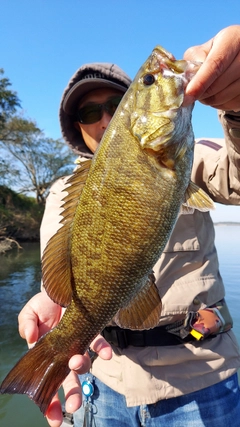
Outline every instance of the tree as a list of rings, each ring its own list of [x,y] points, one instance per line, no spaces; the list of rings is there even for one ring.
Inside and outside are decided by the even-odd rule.
[[[15,113],[16,112],[16,108],[20,106],[20,102],[16,93],[10,90],[9,91],[9,86],[11,86],[9,79],[5,77],[1,77],[4,73],[4,69],[0,68],[0,131],[4,126],[9,116]]]
[[[51,185],[58,177],[72,173],[74,156],[70,150],[61,139],[54,140],[46,137],[33,121],[15,115],[5,123],[4,129],[0,133],[0,148],[2,149],[3,159],[0,163],[0,178],[3,184],[8,182],[9,178],[17,187],[19,192],[26,193],[35,192],[37,203],[44,203]]]

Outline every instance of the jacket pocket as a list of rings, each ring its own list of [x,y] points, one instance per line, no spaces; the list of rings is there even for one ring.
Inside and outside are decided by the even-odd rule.
[[[200,246],[196,231],[195,212],[192,214],[180,214],[178,218],[170,238],[167,243],[163,252],[166,253],[171,252],[194,251],[198,251],[200,248]]]

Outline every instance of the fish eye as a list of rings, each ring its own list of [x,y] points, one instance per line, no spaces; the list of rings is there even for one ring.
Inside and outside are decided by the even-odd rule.
[[[155,82],[155,78],[153,74],[147,74],[143,76],[143,83],[146,85],[151,85]]]

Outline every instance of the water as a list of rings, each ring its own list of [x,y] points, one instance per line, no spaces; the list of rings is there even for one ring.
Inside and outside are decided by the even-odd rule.
[[[215,226],[216,239],[215,240],[219,256],[220,272],[224,281],[226,294],[226,298],[234,323],[233,329],[240,345],[240,312],[239,308],[240,294],[240,248],[239,244],[240,240],[240,226],[220,225]]]
[[[19,312],[23,306],[33,295],[39,291],[40,283],[40,278],[39,245],[35,244],[24,245],[24,252],[12,251],[3,256],[0,256],[0,291],[1,304],[0,317],[0,379],[2,379],[19,358],[26,350],[26,343],[18,335],[17,317]],[[227,300],[234,322],[234,331],[240,344],[240,312],[239,308],[240,294],[240,267],[239,256],[240,226],[224,226],[215,226],[216,234],[216,242],[218,249],[221,269],[220,270],[225,282]],[[9,395],[4,395],[0,397],[0,427],[46,427],[48,424],[37,407],[25,396],[18,395],[13,396]]]
[[[11,250],[4,255],[0,255],[0,297],[1,301],[0,320],[0,378],[2,380],[10,369],[27,349],[25,340],[21,339],[18,333],[18,313],[24,305],[33,295],[39,291],[40,285],[40,257],[39,244],[23,244],[23,251]],[[4,395],[0,397],[0,427],[46,427],[48,424],[39,410],[26,396],[18,395]]]

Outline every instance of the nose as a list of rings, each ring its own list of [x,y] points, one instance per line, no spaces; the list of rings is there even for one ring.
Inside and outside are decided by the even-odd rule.
[[[100,121],[100,125],[102,129],[106,129],[108,125],[111,120],[112,116],[106,111],[104,109],[103,114],[103,115]]]

